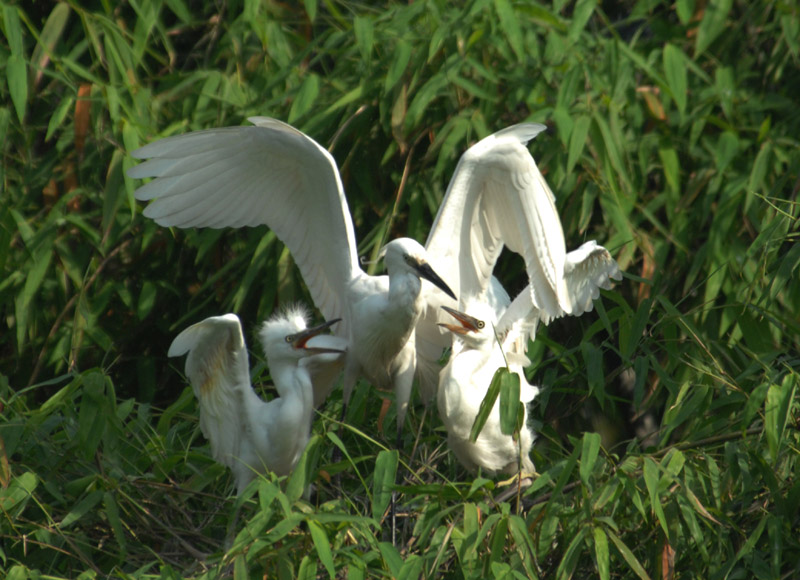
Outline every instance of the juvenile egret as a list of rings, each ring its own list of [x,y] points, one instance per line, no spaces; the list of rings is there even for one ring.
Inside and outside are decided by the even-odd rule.
[[[465,307],[476,316],[444,306],[444,310],[456,320],[457,324],[439,323],[455,335],[450,360],[441,373],[437,397],[437,404],[441,418],[448,432],[448,445],[462,464],[471,471],[481,468],[491,476],[499,472],[514,474],[519,472],[532,473],[534,468],[528,455],[535,435],[527,422],[527,406],[539,392],[538,388],[527,383],[523,370],[529,363],[525,355],[507,347],[506,340],[513,344],[515,339],[502,322],[497,322],[494,310],[485,302],[468,302]],[[509,370],[520,377],[520,401],[525,404],[525,413],[518,441],[502,433],[500,426],[499,399],[495,403],[485,424],[475,442],[470,442],[470,431],[496,370],[505,365],[507,360]],[[500,336],[504,343],[498,343],[495,332]]]
[[[525,405],[525,419],[527,419],[527,406],[540,391],[526,381],[523,369],[531,363],[525,355],[529,338],[534,335],[539,321],[550,322],[553,313],[545,315],[532,301],[533,294],[527,286],[510,304],[503,288],[494,281],[491,287],[495,305],[484,299],[466,297],[462,312],[443,305],[442,309],[459,323],[443,322],[438,324],[455,335],[450,360],[441,373],[437,396],[437,407],[448,432],[448,444],[462,464],[472,471],[480,467],[489,473],[533,473],[533,465],[528,455],[535,435],[524,419],[518,442],[500,431],[499,400],[495,404],[487,421],[474,444],[469,438],[473,423],[496,370],[507,364],[509,370],[520,376],[520,399]],[[593,300],[599,296],[599,288],[610,289],[610,279],[620,279],[621,275],[617,264],[605,249],[591,241],[565,256],[562,290],[566,295],[563,300],[571,306],[571,314],[577,315],[593,309]],[[562,308],[556,316],[567,313]]]
[[[264,402],[251,387],[247,350],[238,317],[233,314],[208,318],[185,329],[173,341],[168,352],[170,358],[188,353],[185,371],[200,405],[199,423],[204,436],[209,440],[213,459],[231,468],[240,495],[257,473],[270,470],[281,476],[290,473],[300,458],[309,440],[313,416],[313,392],[311,366],[335,363],[345,351],[346,345],[342,338],[319,334],[339,320],[333,320],[311,328],[307,328],[307,313],[302,307],[294,307],[275,315],[264,323],[260,333],[268,365],[279,396],[269,402]]]
[[[154,200],[143,212],[162,226],[193,227],[238,227],[267,224],[288,247],[303,277],[314,302],[326,319],[343,318],[335,334],[348,340],[348,352],[344,364],[343,398],[346,405],[358,377],[363,375],[379,387],[391,388],[396,392],[398,435],[402,427],[414,377],[416,354],[412,335],[428,296],[436,293],[432,288],[422,289],[421,278],[429,281],[455,300],[455,295],[430,265],[424,246],[406,237],[391,241],[381,250],[388,276],[368,276],[359,265],[351,218],[336,163],[330,153],[297,129],[274,119],[256,117],[249,120],[255,125],[202,131],[164,139],[134,151],[133,157],[149,160],[127,171],[130,178],[157,177],[137,190],[134,196],[141,201]]]

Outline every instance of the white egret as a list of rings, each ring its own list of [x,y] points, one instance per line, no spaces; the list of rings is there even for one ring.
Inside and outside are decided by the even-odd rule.
[[[534,468],[528,455],[535,435],[527,422],[527,406],[539,392],[538,388],[527,383],[523,370],[530,362],[523,354],[508,346],[516,340],[512,330],[496,320],[496,313],[488,303],[480,301],[475,302],[467,300],[466,309],[476,316],[447,307],[443,307],[459,324],[439,323],[455,335],[450,360],[441,373],[437,396],[437,404],[441,418],[448,432],[448,445],[462,464],[471,471],[481,468],[491,476],[499,472],[511,474],[521,472],[531,474]],[[470,433],[482,401],[486,395],[496,370],[506,365],[507,360],[509,370],[520,377],[520,401],[525,404],[525,413],[518,441],[510,435],[503,434],[500,427],[499,400],[495,402],[488,418],[475,442],[470,441]],[[502,344],[497,342],[495,332],[503,340]]]
[[[272,471],[281,476],[290,473],[299,460],[309,440],[313,416],[313,376],[311,368],[335,363],[345,352],[346,342],[338,337],[319,334],[339,321],[333,320],[311,328],[307,327],[307,312],[301,307],[293,307],[275,315],[264,323],[260,333],[268,365],[279,396],[269,402],[264,402],[251,387],[247,350],[238,317],[233,314],[208,318],[185,329],[173,341],[168,352],[170,358],[188,353],[185,371],[200,405],[199,421],[202,432],[210,443],[213,458],[232,469],[238,494],[242,492],[258,472]]]
[[[577,292],[578,281],[570,282],[576,287],[568,288],[567,274],[575,267],[572,262],[582,257],[580,249],[567,255],[565,239],[553,194],[525,145],[547,127],[539,124],[525,123],[506,128],[483,139],[468,149],[459,162],[426,243],[428,254],[436,260],[438,273],[448,281],[456,295],[493,299],[494,295],[505,293],[499,284],[490,284],[493,269],[502,249],[506,247],[523,257],[527,273],[529,306],[538,310],[538,318],[545,323],[564,314],[578,315],[591,307],[591,298]],[[422,397],[428,401],[436,391],[441,350],[450,345],[452,335],[437,324],[451,319],[439,306],[464,309],[461,305],[443,295],[428,296],[426,310],[416,332],[417,363]],[[598,246],[590,242],[581,247],[585,253]]]
[[[345,406],[359,376],[364,376],[379,387],[392,388],[396,394],[398,435],[402,426],[413,382],[416,358],[412,334],[424,306],[421,278],[427,280],[455,299],[455,295],[430,266],[423,245],[405,237],[390,242],[381,250],[388,276],[368,276],[359,265],[352,223],[335,159],[325,149],[297,129],[274,119],[258,117],[249,119],[254,125],[196,132],[160,140],[133,152],[134,157],[149,160],[129,170],[128,175],[134,178],[157,177],[135,192],[137,200],[154,200],[143,212],[162,226],[193,227],[239,227],[267,224],[290,249],[315,304],[326,319],[343,318],[335,333],[349,341],[344,371],[343,396]]]
[[[496,370],[507,364],[509,370],[520,377],[520,399],[525,405],[525,416],[527,420],[527,406],[540,391],[526,381],[523,369],[531,363],[525,355],[529,338],[534,335],[539,321],[550,322],[552,314],[545,315],[532,301],[533,294],[527,286],[510,305],[507,295],[499,285],[493,283],[494,306],[484,299],[466,297],[461,311],[445,306],[441,308],[459,323],[443,322],[438,324],[455,335],[450,360],[441,373],[437,396],[437,407],[448,432],[448,444],[462,464],[472,471],[480,467],[489,473],[533,473],[533,465],[528,455],[535,435],[524,419],[518,442],[500,431],[499,400],[495,404],[487,421],[475,442],[470,441],[470,430]],[[591,241],[565,256],[562,290],[566,293],[565,302],[571,306],[571,314],[577,315],[593,309],[593,300],[599,296],[599,288],[610,289],[612,279],[622,278],[618,266],[605,249]],[[558,316],[567,313],[562,308]]]
[[[566,258],[564,237],[552,194],[525,145],[546,127],[536,123],[517,124],[483,139],[468,150],[460,159],[424,249],[411,239],[391,241],[383,250],[388,276],[370,277],[359,268],[352,224],[337,166],[329,153],[309,137],[280,121],[258,117],[249,119],[255,126],[232,127],[197,132],[161,140],[133,152],[134,157],[148,160],[127,172],[131,178],[157,177],[136,191],[137,200],[154,200],[143,212],[163,226],[194,227],[240,227],[267,224],[290,249],[315,303],[326,319],[340,317],[346,320],[335,331],[350,342],[345,366],[344,393],[345,405],[359,374],[381,386],[395,389],[399,433],[405,414],[415,370],[419,376],[424,400],[429,400],[438,385],[439,359],[452,337],[437,325],[443,320],[440,306],[458,307],[455,295],[486,296],[493,268],[504,246],[524,257],[532,304],[540,310],[543,321],[577,310],[563,287]],[[419,285],[419,277],[427,278],[445,292]],[[439,276],[421,269],[429,261]]]

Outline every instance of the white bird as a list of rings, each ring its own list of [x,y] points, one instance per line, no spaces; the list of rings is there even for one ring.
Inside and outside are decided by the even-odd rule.
[[[483,139],[468,150],[460,159],[424,248],[411,239],[394,240],[383,249],[388,276],[370,277],[361,270],[357,259],[353,227],[338,170],[332,156],[308,136],[277,120],[257,117],[249,119],[254,125],[196,132],[162,140],[139,149],[132,156],[149,160],[128,171],[132,178],[157,177],[135,192],[138,200],[154,200],[143,212],[161,225],[184,227],[240,227],[267,224],[290,249],[317,307],[326,319],[342,317],[345,321],[335,332],[349,341],[343,390],[345,405],[360,374],[379,386],[395,389],[399,432],[405,415],[415,371],[419,377],[423,398],[429,400],[436,391],[442,351],[451,344],[451,334],[437,326],[444,318],[440,306],[458,307],[456,295],[487,296],[492,270],[504,246],[524,257],[531,300],[545,322],[565,313],[577,312],[563,286],[567,263],[564,237],[552,194],[525,144],[547,127],[534,123],[517,124]],[[433,281],[444,293],[419,284],[419,276]],[[439,276],[419,271],[429,261]]]
[[[455,335],[450,360],[441,373],[437,396],[437,404],[440,416],[448,432],[448,445],[462,464],[471,471],[481,468],[491,476],[499,472],[514,474],[521,472],[531,475],[535,469],[529,456],[534,434],[527,421],[527,406],[539,392],[538,388],[528,383],[523,371],[524,367],[530,364],[527,358],[513,346],[517,338],[516,331],[507,325],[510,321],[497,321],[494,309],[487,302],[467,300],[466,309],[476,316],[444,306],[444,310],[459,323],[439,323]],[[520,377],[520,399],[525,409],[518,440],[501,432],[500,422],[499,399],[495,403],[475,442],[470,441],[471,429],[496,370],[507,365],[509,370]]]
[[[271,375],[280,396],[266,403],[256,394],[251,385],[247,350],[238,317],[233,314],[208,318],[187,328],[176,337],[169,348],[168,356],[175,357],[188,353],[185,372],[199,402],[199,424],[204,435],[210,442],[212,457],[232,470],[239,495],[258,472],[274,471],[277,475],[288,475],[298,462],[310,438],[313,415],[313,367],[336,363],[345,351],[346,343],[339,337],[319,334],[338,321],[333,320],[311,328],[307,327],[307,312],[301,307],[293,307],[275,315],[264,323],[260,334]]]
[[[443,322],[438,324],[455,335],[450,360],[441,373],[437,396],[437,407],[448,432],[448,444],[462,464],[472,471],[480,467],[491,474],[499,472],[514,473],[520,470],[524,473],[533,473],[533,465],[528,455],[535,435],[527,423],[527,406],[540,391],[526,381],[523,369],[531,364],[526,355],[528,341],[535,333],[539,322],[551,322],[553,313],[545,315],[532,301],[533,294],[527,286],[511,303],[502,286],[493,280],[488,299],[464,297],[463,312],[443,305],[442,309],[459,323]],[[621,280],[620,269],[606,249],[591,241],[565,256],[562,284],[565,302],[571,305],[571,314],[578,315],[593,309],[593,300],[599,297],[599,288],[610,289],[612,279]],[[518,441],[500,431],[499,400],[495,404],[487,421],[475,442],[471,442],[469,436],[476,416],[497,369],[506,366],[520,377],[520,400],[525,406],[525,416]],[[562,308],[558,316],[566,313]]]
[[[326,150],[299,130],[274,119],[257,117],[249,119],[254,125],[196,132],[161,140],[133,152],[134,157],[149,160],[127,171],[130,178],[157,177],[136,191],[137,200],[154,200],[143,212],[162,226],[193,227],[238,227],[267,224],[288,247],[306,283],[314,303],[326,319],[343,318],[335,334],[347,339],[349,345],[344,367],[343,398],[346,405],[357,379],[362,375],[378,386],[396,391],[398,435],[401,430],[412,387],[416,358],[412,333],[424,307],[421,279],[426,279],[455,299],[454,294],[428,263],[425,247],[406,237],[389,242],[381,251],[388,276],[369,276],[360,268],[352,223],[336,162]],[[425,295],[435,292],[429,287]]]
[[[575,267],[571,262],[580,259],[580,249],[567,255],[565,239],[553,194],[525,145],[547,127],[534,123],[525,123],[506,128],[483,139],[468,149],[459,162],[426,243],[428,254],[437,262],[437,272],[448,281],[456,295],[475,297],[505,294],[500,285],[490,283],[495,264],[504,246],[523,257],[528,278],[528,306],[537,309],[539,319],[546,324],[553,319],[566,314],[578,315],[591,307],[591,298],[597,291],[586,278],[588,301],[585,295],[569,288],[567,276]],[[439,306],[463,309],[463,305],[442,295],[431,295],[416,332],[417,364],[423,398],[429,400],[435,394],[442,350],[451,344],[452,335],[436,323],[449,321],[449,317]],[[599,246],[589,241],[582,249],[586,253]]]

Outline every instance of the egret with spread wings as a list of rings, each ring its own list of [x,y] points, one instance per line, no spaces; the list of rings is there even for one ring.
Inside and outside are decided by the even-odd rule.
[[[492,306],[487,299],[466,297],[462,311],[442,306],[450,321],[438,324],[454,335],[451,358],[441,373],[437,396],[437,407],[448,432],[448,444],[462,464],[472,471],[480,467],[489,473],[533,473],[533,466],[528,454],[535,434],[527,423],[527,406],[538,393],[538,388],[529,384],[522,369],[530,365],[526,355],[529,338],[534,335],[539,322],[549,322],[553,314],[544,314],[532,301],[533,294],[527,286],[509,305],[507,294],[495,285],[492,290],[497,302]],[[594,242],[589,242],[565,256],[562,290],[574,316],[591,310],[601,288],[610,289],[612,279],[621,279],[619,267],[606,250]],[[518,440],[501,432],[499,402],[495,402],[488,419],[475,442],[470,441],[470,433],[481,404],[486,395],[495,372],[505,366],[520,377],[520,401],[524,404],[525,414]]]
[[[127,172],[133,178],[156,177],[135,192],[137,200],[153,200],[143,212],[162,226],[193,227],[240,227],[267,224],[289,248],[314,302],[326,319],[343,318],[335,333],[349,341],[344,369],[343,394],[345,406],[358,377],[364,376],[379,387],[391,388],[396,392],[398,435],[401,430],[411,392],[416,364],[413,331],[425,305],[426,296],[440,291],[421,286],[424,278],[455,300],[455,295],[429,264],[425,247],[410,238],[393,239],[381,251],[388,276],[369,276],[359,266],[351,218],[337,166],[332,156],[316,142],[293,127],[276,120],[258,117],[249,119],[254,125],[195,132],[158,141],[133,152],[134,157],[148,160]]]
[[[553,319],[568,314],[577,315],[591,308],[591,297],[598,295],[590,277],[569,276],[579,262],[599,246],[591,241],[568,255],[564,235],[553,194],[530,153],[526,145],[547,127],[536,123],[522,123],[499,131],[474,144],[460,159],[426,243],[427,252],[439,266],[437,270],[459,297],[493,299],[499,293],[505,293],[496,279],[491,283],[493,270],[502,251],[506,247],[523,258],[528,280],[526,290],[528,306],[537,310],[537,319],[547,324]],[[416,332],[417,364],[423,398],[430,401],[436,391],[441,351],[451,344],[452,334],[438,324],[452,319],[440,306],[464,310],[463,305],[443,295],[431,294]]]
[[[263,401],[252,389],[247,351],[239,319],[233,314],[208,318],[185,329],[174,340],[168,352],[170,358],[187,354],[185,372],[199,402],[199,423],[204,436],[209,440],[213,459],[231,468],[236,482],[237,493],[241,493],[258,472],[272,471],[279,475],[288,475],[297,464],[310,438],[313,415],[313,394],[314,369],[328,365],[335,365],[345,352],[347,342],[338,337],[319,334],[338,321],[333,320],[311,328],[307,327],[307,313],[302,307],[293,307],[272,317],[264,323],[260,334],[271,375],[279,396],[269,402]]]

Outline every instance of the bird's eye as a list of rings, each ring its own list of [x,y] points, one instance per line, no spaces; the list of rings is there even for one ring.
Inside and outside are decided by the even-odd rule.
[[[285,337],[285,342],[288,343],[293,343],[294,341],[294,335],[289,335]]]
[[[478,320],[477,323],[477,327],[478,329],[482,329],[485,327],[485,323],[482,321]]]

